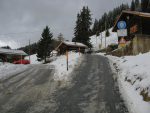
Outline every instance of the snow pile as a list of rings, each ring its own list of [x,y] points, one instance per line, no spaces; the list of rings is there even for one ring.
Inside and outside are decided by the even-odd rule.
[[[105,47],[105,32],[106,31],[102,32],[102,37],[100,33],[100,36],[96,37],[96,35],[90,37],[90,41],[94,49],[95,50],[104,49]],[[109,37],[106,37],[106,46],[110,45],[111,44],[118,44],[118,38],[117,33],[113,32],[112,33],[112,29],[113,28],[109,29],[110,35]],[[102,45],[101,42],[101,36],[102,38]],[[101,45],[101,49],[100,47]]]
[[[136,56],[129,56],[118,58],[119,57],[108,56],[108,58],[112,60],[114,65],[118,71],[118,80],[120,89],[123,96],[127,102],[129,109],[132,113],[150,113],[150,101],[143,101],[145,100],[143,95],[144,95],[148,96],[149,100],[150,94],[150,51],[149,53],[141,54],[140,54]]]
[[[69,69],[67,72],[67,65],[66,65],[67,63],[66,58],[67,60],[66,55],[64,55],[57,57],[55,61],[51,62],[50,65],[54,65],[55,67],[55,71],[54,78],[56,81],[60,81],[65,80],[65,81],[69,80],[70,75],[74,68],[78,66],[81,62],[81,58],[82,54],[79,55],[79,53],[69,52],[68,59],[68,63]]]
[[[14,75],[23,71],[27,69],[29,67],[26,65],[18,65],[7,63],[4,64],[0,63],[0,79],[5,79],[9,77],[10,76]]]
[[[37,59],[37,56],[36,55],[38,54],[34,54],[30,56],[30,63],[33,64],[41,64],[43,62],[39,62]],[[24,58],[28,60],[29,60],[29,56],[28,56],[26,57]]]

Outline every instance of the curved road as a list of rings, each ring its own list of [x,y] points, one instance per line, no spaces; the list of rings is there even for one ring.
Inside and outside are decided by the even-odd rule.
[[[54,70],[52,66],[40,65],[36,65],[30,66],[30,69],[18,74],[11,77],[5,80],[0,80],[0,113],[129,113],[125,106],[122,99],[121,99],[117,85],[113,78],[113,74],[110,68],[107,58],[101,56],[95,55],[85,55],[81,64],[76,68],[72,74],[72,78],[68,84],[61,86],[61,84],[66,81],[61,81],[57,82],[53,80]]]

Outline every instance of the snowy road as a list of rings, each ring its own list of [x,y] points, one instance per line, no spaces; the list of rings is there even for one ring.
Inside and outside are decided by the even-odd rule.
[[[65,84],[65,81],[53,81],[53,71],[52,67],[44,65],[36,65],[30,66],[30,68],[22,73],[12,76],[12,77],[2,81],[0,81],[0,113],[128,113],[128,112],[124,105],[123,101],[120,97],[117,86],[113,79],[112,74],[107,58],[101,56],[93,55],[85,55],[83,61],[79,67],[75,69],[72,75],[72,79],[69,83]],[[62,83],[66,85],[61,86]]]
[[[31,65],[27,70],[21,73],[14,75],[9,78],[0,81],[0,113],[46,113],[47,108],[50,108],[54,106],[50,107],[50,103],[53,105],[52,102],[53,100],[50,98],[56,88],[55,82],[53,82],[53,67],[44,65]]]
[[[117,85],[114,81],[112,75],[113,75],[110,68],[109,63],[107,59],[101,56],[93,55],[86,55],[85,58],[78,69],[75,70],[73,76],[74,76],[72,82],[73,86],[70,88],[65,88],[58,90],[58,92],[56,96],[56,100],[58,107],[58,109],[53,113],[128,113],[128,111],[125,106],[122,99],[120,98],[120,94],[119,94]]]

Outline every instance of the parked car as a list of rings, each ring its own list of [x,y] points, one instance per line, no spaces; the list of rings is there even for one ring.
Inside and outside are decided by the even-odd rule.
[[[13,62],[13,64],[30,64],[30,61],[29,60],[21,59],[23,60],[18,60]]]

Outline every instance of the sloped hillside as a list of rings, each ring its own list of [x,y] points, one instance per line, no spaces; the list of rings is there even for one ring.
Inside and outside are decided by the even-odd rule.
[[[96,37],[96,35],[90,37],[90,41],[93,46],[93,49],[96,50],[102,49],[105,48],[105,32],[106,31],[102,32],[102,36],[100,33],[100,36]],[[110,36],[108,37],[106,37],[106,46],[110,45],[111,44],[118,44],[118,42],[117,33],[112,32],[112,27],[110,30],[109,28]],[[102,38],[102,45],[101,42],[101,36]]]

